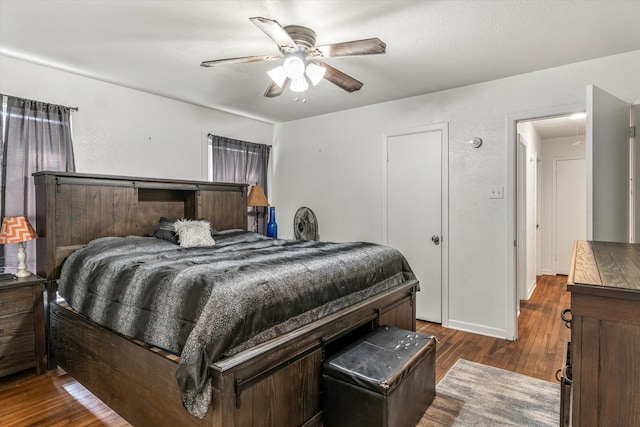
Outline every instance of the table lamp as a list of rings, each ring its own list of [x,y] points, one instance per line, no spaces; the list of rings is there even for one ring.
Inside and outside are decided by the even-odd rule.
[[[248,196],[247,205],[255,208],[256,224],[255,231],[259,233],[259,214],[258,207],[266,207],[270,206],[262,188],[260,185],[256,184],[251,188]]]
[[[35,231],[29,222],[28,219],[23,216],[4,217],[0,231],[0,244],[5,244],[18,243],[18,250],[17,254],[18,264],[18,270],[15,276],[20,277],[27,277],[33,274],[26,270],[26,253],[24,247],[23,242],[34,239],[38,237]]]

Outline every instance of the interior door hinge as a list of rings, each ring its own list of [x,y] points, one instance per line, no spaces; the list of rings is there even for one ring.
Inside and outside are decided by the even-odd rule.
[[[634,125],[635,126],[630,126],[630,130],[629,135],[630,138],[636,138],[636,126]]]
[[[386,154],[387,160],[386,160],[388,164],[389,162],[389,153],[387,150]]]

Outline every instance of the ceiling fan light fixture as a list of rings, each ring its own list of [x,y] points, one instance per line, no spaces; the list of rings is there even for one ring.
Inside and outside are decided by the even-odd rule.
[[[292,79],[291,82],[290,87],[291,91],[296,92],[302,92],[306,91],[309,87],[309,85],[304,76],[303,74],[300,78]]]
[[[313,85],[316,86],[323,78],[326,72],[326,68],[313,63],[309,63],[306,68],[305,73]]]
[[[287,75],[285,72],[284,68],[281,64],[280,66],[274,68],[268,71],[267,72],[270,77],[273,81],[278,87],[282,88],[285,81],[287,77]]]
[[[287,57],[283,65],[284,71],[288,77],[294,80],[298,79],[303,78],[305,70],[305,65],[304,61],[300,56],[296,55],[292,55]]]
[[[245,56],[203,61],[200,65],[204,67],[212,67],[224,64],[236,64],[269,61],[282,59],[283,65],[266,72],[272,80],[264,93],[264,97],[273,98],[280,96],[290,84],[292,91],[301,92],[307,90],[312,83],[315,87],[323,78],[349,93],[361,90],[363,83],[321,61],[326,58],[365,55],[386,54],[386,44],[378,38],[371,38],[316,46],[316,33],[310,28],[298,25],[281,26],[276,20],[257,16],[248,19],[255,25],[278,46],[280,55]]]

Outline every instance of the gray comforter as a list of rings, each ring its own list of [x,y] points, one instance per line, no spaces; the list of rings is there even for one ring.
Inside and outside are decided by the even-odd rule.
[[[216,246],[203,248],[183,248],[173,243],[152,237],[99,238],[72,254],[64,263],[59,282],[59,293],[71,307],[99,324],[125,335],[136,338],[181,355],[176,377],[180,386],[184,405],[194,415],[202,417],[206,414],[211,398],[210,365],[221,358],[238,352],[334,312],[398,285],[414,276],[404,257],[394,248],[366,243],[332,243],[270,239],[255,233],[236,231],[216,234]]]

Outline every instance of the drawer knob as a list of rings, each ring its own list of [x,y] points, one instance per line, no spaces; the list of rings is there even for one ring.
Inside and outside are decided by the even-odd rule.
[[[5,330],[2,328],[0,328],[0,334],[4,333]]]
[[[4,302],[0,300],[0,306],[1,308],[4,304]]]

